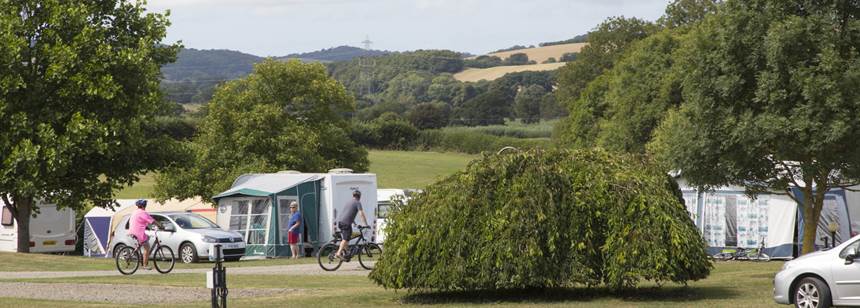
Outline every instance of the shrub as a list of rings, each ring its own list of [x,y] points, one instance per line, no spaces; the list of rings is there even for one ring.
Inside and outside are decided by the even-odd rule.
[[[549,148],[553,146],[549,138],[537,138],[525,139],[490,135],[482,133],[479,131],[467,129],[446,129],[437,130],[428,130],[420,131],[415,144],[415,148],[422,150],[447,151],[475,154],[487,151],[494,152],[506,146],[512,146],[520,149]]]
[[[425,103],[416,105],[407,113],[407,117],[414,126],[419,129],[432,129],[444,127],[448,124],[450,115],[450,108],[444,103],[440,103]]]
[[[385,251],[369,277],[383,287],[399,289],[476,290],[573,287],[605,285],[616,290],[634,286],[641,280],[683,283],[704,278],[709,274],[711,268],[701,236],[689,218],[672,178],[630,156],[610,154],[602,150],[552,151],[533,150],[525,152],[488,155],[470,164],[465,170],[431,185],[404,206],[395,206],[389,217]]]

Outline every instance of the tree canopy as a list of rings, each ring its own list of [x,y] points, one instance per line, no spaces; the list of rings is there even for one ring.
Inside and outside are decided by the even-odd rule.
[[[810,6],[808,1],[751,0],[747,1],[727,1],[720,10],[692,31],[679,54],[680,71],[686,72],[682,84],[683,104],[677,112],[673,112],[661,126],[651,148],[675,168],[680,168],[693,185],[714,186],[733,184],[745,186],[750,192],[782,192],[791,196],[790,187],[797,187],[803,191],[803,198],[799,200],[804,212],[805,230],[815,230],[820,216],[824,194],[830,188],[856,184],[860,178],[860,117],[860,91],[860,4],[848,1],[819,1]],[[815,232],[804,232],[803,253],[814,250]]]
[[[160,198],[178,197],[187,198],[198,196],[208,198],[228,188],[235,178],[244,173],[257,172],[272,172],[289,169],[307,172],[323,172],[334,167],[344,167],[366,172],[368,165],[366,150],[356,145],[349,137],[349,126],[343,115],[356,109],[353,99],[339,82],[328,77],[323,64],[304,64],[296,60],[284,62],[268,59],[254,66],[254,72],[245,78],[228,82],[217,89],[199,129],[199,135],[187,146],[193,158],[188,164],[174,166],[158,177],[156,192]]]
[[[0,0],[0,124],[0,170],[0,194],[18,222],[18,251],[29,251],[29,216],[40,200],[56,203],[61,207],[81,208],[85,202],[98,206],[113,205],[113,191],[138,180],[137,175],[162,168],[176,157],[178,146],[153,125],[154,117],[163,109],[170,109],[162,101],[159,94],[160,66],[174,60],[180,46],[163,44],[169,22],[166,15],[148,13],[140,2],[122,0],[106,1],[18,1]]]

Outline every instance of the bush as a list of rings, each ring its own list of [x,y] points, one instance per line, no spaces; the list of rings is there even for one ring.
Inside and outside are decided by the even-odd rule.
[[[384,113],[378,118],[370,122],[357,122],[352,124],[350,132],[350,138],[358,144],[374,148],[403,150],[411,148],[417,137],[418,131],[412,124],[394,113]]]
[[[656,169],[629,156],[614,155],[601,150],[557,151],[534,150],[500,155],[485,155],[483,159],[471,163],[465,170],[429,186],[406,206],[395,206],[389,217],[385,251],[369,277],[383,287],[396,289],[481,290],[539,288],[557,288],[605,285],[615,290],[634,286],[642,280],[682,283],[705,278],[711,269],[702,238],[687,214],[674,180]]]
[[[434,129],[443,127],[448,124],[450,115],[450,108],[444,103],[437,102],[433,103],[427,103],[419,104],[414,107],[407,113],[407,117],[414,126],[419,129]]]
[[[490,135],[482,133],[473,129],[451,129],[448,128],[440,130],[428,130],[420,131],[415,144],[415,148],[420,150],[448,151],[475,154],[487,151],[494,152],[506,146],[512,146],[520,149],[549,148],[553,146],[549,138],[539,138],[523,139]]]
[[[569,52],[571,53],[564,53],[561,57],[559,61],[560,62],[571,62],[576,60],[578,56],[578,53],[574,52]]]

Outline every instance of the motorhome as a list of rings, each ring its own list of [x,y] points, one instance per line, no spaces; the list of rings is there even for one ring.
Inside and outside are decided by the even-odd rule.
[[[38,214],[30,219],[30,232],[29,251],[33,253],[54,253],[71,252],[75,250],[76,237],[75,220],[75,212],[69,208],[57,209],[57,205],[39,203],[38,208]],[[1,202],[2,208],[0,212],[0,251],[9,252],[16,252],[18,247],[18,227],[17,222],[13,217],[11,210]]]

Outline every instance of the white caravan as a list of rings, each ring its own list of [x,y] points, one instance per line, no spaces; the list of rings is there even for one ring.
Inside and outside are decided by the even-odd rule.
[[[385,230],[387,223],[388,214],[395,198],[403,198],[404,203],[407,197],[411,194],[411,190],[399,189],[378,189],[377,194],[378,200],[376,210],[376,219],[374,224],[376,232],[375,237],[375,242],[380,244],[384,243],[385,237]]]
[[[76,235],[75,224],[75,214],[73,210],[66,208],[60,210],[53,204],[38,204],[40,214],[30,218],[30,252],[37,253],[48,253],[71,252],[75,250]],[[17,223],[13,218],[11,210],[1,202],[2,208],[0,212],[0,251],[11,252],[16,252],[18,240]]]

